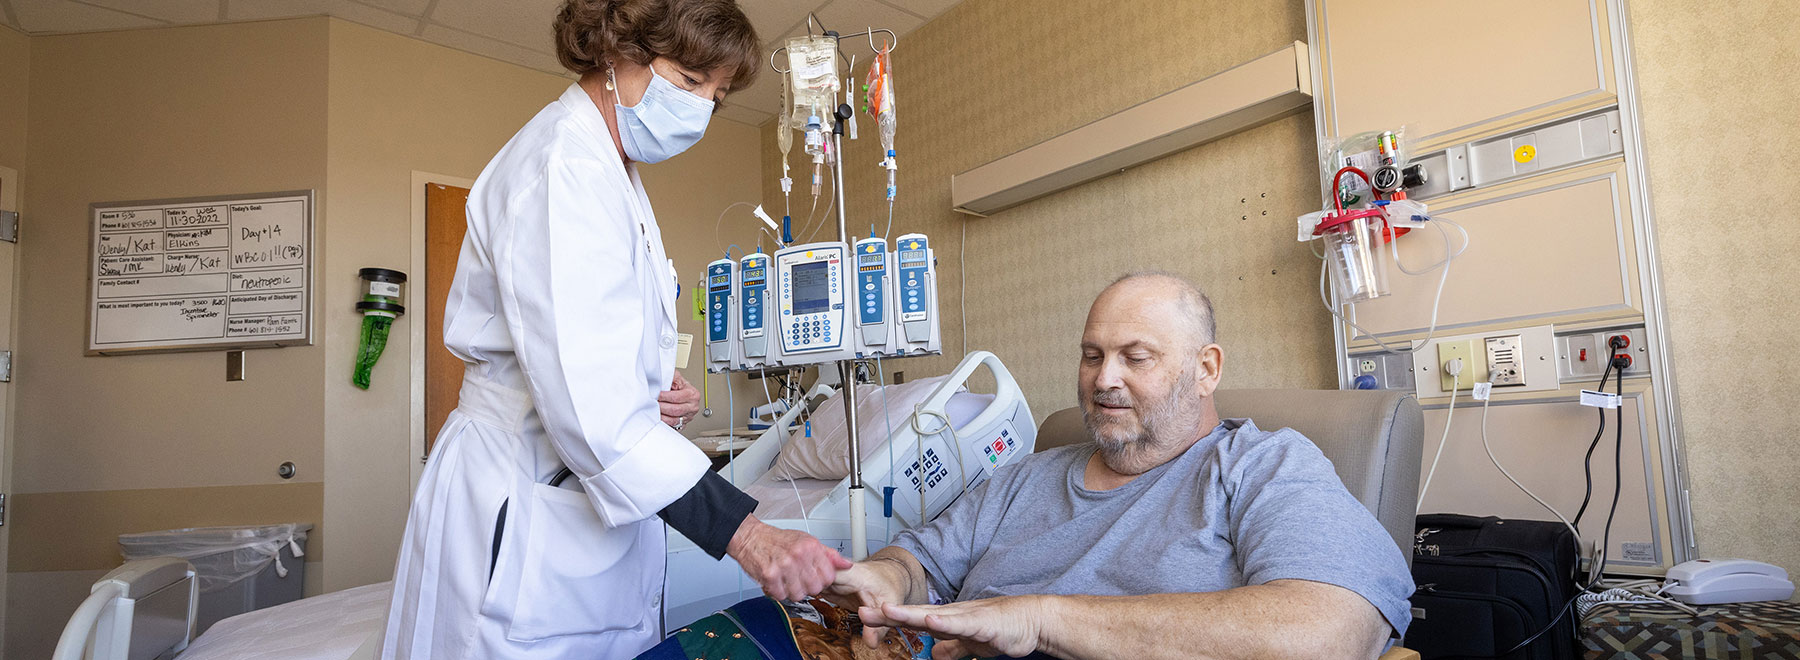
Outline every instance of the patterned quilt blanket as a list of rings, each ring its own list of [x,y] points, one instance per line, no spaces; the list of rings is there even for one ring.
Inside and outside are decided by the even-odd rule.
[[[744,601],[681,629],[638,658],[644,660],[910,660],[930,657],[930,638],[908,631],[886,635],[882,649],[870,649],[860,641],[861,626],[854,612],[820,599],[811,599],[801,602],[778,602],[765,596]]]
[[[1703,660],[1800,660],[1800,602],[1762,602],[1699,607],[1699,618],[1663,605],[1611,604],[1598,606],[1584,621],[1583,641],[1587,660],[1661,660],[1677,658]]]

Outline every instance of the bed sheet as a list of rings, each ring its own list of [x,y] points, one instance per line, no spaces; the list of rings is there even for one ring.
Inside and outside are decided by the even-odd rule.
[[[392,589],[392,582],[383,582],[312,597],[239,615],[220,621],[193,642],[177,660],[258,660],[279,658],[289,660],[347,660],[360,647],[383,629]]]

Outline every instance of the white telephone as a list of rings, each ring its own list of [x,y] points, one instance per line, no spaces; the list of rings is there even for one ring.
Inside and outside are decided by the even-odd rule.
[[[1738,559],[1700,559],[1682,563],[1670,569],[1666,575],[1667,583],[1663,593],[1674,600],[1696,605],[1765,601],[1786,600],[1793,595],[1794,587],[1785,569],[1757,561]]]

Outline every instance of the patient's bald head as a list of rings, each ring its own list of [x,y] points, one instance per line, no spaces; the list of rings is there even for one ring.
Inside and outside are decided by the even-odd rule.
[[[1210,399],[1219,381],[1223,353],[1216,343],[1211,301],[1196,287],[1179,276],[1157,272],[1138,272],[1121,277],[1103,290],[1091,306],[1082,338],[1078,390],[1088,429],[1101,446],[1102,458],[1111,469],[1122,474],[1138,474],[1178,455],[1217,423]]]
[[[1199,288],[1180,276],[1161,271],[1137,271],[1121,276],[1100,293],[1090,311],[1090,317],[1105,303],[1111,312],[1120,307],[1136,306],[1151,308],[1144,311],[1175,322],[1195,349],[1214,343],[1216,338],[1216,324],[1214,320],[1212,302]]]

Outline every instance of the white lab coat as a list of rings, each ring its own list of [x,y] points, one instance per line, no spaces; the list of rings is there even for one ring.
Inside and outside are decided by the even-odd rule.
[[[398,561],[383,658],[629,658],[659,641],[665,546],[665,526],[655,514],[689,490],[710,464],[696,447],[660,420],[657,395],[671,384],[676,346],[676,285],[649,202],[635,171],[623,167],[602,116],[584,91],[573,85],[517,133],[484,170],[468,197],[468,228],[445,311],[444,343],[467,364],[459,402],[440,434],[414,498]],[[576,474],[559,489],[545,484],[565,463]],[[494,541],[503,504],[503,530]]]

